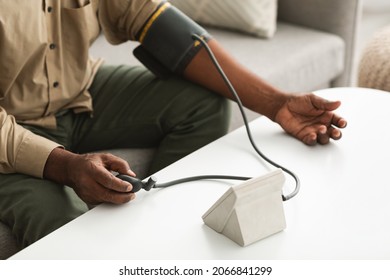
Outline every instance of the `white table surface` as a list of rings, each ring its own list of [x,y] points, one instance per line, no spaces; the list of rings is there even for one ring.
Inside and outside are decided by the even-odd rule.
[[[201,217],[208,209],[235,181],[201,181],[183,184],[165,189],[139,193],[135,201],[122,206],[102,205],[92,210],[15,255],[12,259],[136,259],[140,260],[157,259],[372,259],[390,259],[390,253],[390,146],[390,94],[373,90],[350,88],[339,88],[319,91],[319,95],[332,99],[342,100],[343,104],[337,112],[348,120],[348,126],[343,132],[342,140],[323,146],[309,147],[287,135],[275,124],[264,118],[260,118],[251,123],[255,140],[262,151],[272,159],[294,171],[301,178],[301,191],[295,198],[284,203],[287,228],[283,231],[247,247],[242,247],[204,225]],[[204,174],[230,174],[246,176],[260,176],[272,169],[256,156],[247,139],[245,130],[241,128],[172,165],[156,174],[161,182],[188,176]],[[284,192],[291,191],[293,180],[286,175],[287,181]]]

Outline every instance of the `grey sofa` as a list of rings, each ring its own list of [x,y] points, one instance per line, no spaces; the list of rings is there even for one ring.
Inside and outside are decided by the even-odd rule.
[[[355,42],[361,11],[361,0],[279,0],[277,32],[273,38],[269,40],[261,39],[239,33],[214,29],[208,29],[212,35],[220,41],[228,51],[246,66],[274,85],[286,91],[295,92],[311,91],[322,88],[351,85],[354,66]],[[133,64],[138,63],[131,55],[131,50],[135,44],[129,43],[114,47],[110,46],[101,36],[91,49],[91,53],[95,56],[105,57],[107,63],[118,64]],[[153,149],[146,150],[115,150],[109,151],[126,159],[140,177],[146,176],[146,172],[149,160],[153,155]],[[19,251],[8,227],[0,222],[0,259],[4,259]],[[241,118],[234,112],[231,129],[241,125]],[[255,118],[256,114],[250,112],[250,118]]]

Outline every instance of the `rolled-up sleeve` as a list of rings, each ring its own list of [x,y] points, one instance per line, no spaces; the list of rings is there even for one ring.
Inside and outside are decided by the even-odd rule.
[[[43,171],[48,157],[52,150],[60,145],[52,141],[37,135],[17,124],[13,116],[7,114],[7,112],[0,106],[0,173],[20,173],[29,175],[40,178],[43,178]]]
[[[98,9],[99,21],[105,36],[110,43],[115,44],[119,44],[129,40],[136,40],[136,36],[149,18],[158,8],[161,3],[166,1],[160,0],[100,0]]]

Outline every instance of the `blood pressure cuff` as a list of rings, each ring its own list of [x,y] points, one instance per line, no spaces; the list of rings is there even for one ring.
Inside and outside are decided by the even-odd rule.
[[[208,41],[211,37],[208,32],[168,2],[164,2],[150,18],[140,32],[137,39],[142,44],[134,50],[135,57],[139,60],[157,76],[165,78],[173,74],[182,74],[187,66],[197,53],[202,46],[198,41],[194,41],[192,37],[193,33]]]

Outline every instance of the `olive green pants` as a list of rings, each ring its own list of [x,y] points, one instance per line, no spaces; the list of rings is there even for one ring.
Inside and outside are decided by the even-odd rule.
[[[228,128],[229,112],[228,102],[223,98],[191,83],[175,78],[164,80],[157,79],[142,67],[116,66],[103,66],[99,71],[90,89],[93,100],[94,112],[92,118],[89,113],[75,114],[71,111],[57,115],[57,129],[53,130],[30,126],[24,126],[35,133],[53,140],[65,146],[68,150],[81,153],[114,148],[141,148],[156,147],[157,151],[149,173],[153,173],[225,134]],[[0,174],[0,220],[10,226],[21,248],[25,247],[87,211],[87,206],[75,194],[71,188],[48,181],[21,174]]]

